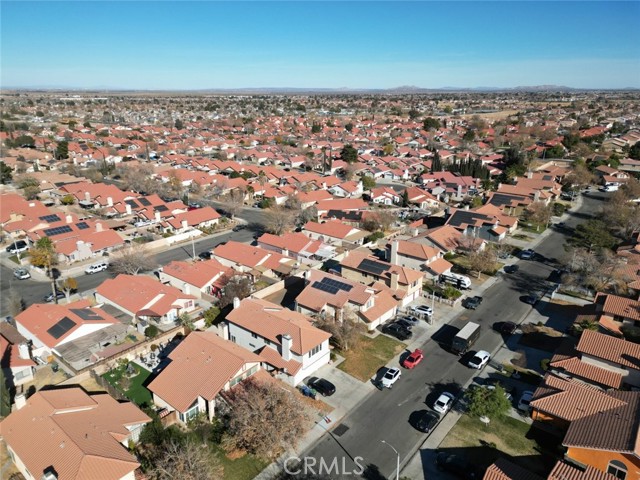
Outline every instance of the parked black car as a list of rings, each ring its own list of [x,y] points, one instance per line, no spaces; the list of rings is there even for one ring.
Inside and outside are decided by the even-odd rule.
[[[440,419],[440,415],[433,411],[425,410],[422,414],[418,419],[415,426],[419,430],[425,433],[430,433],[435,427],[438,423]]]
[[[409,330],[396,323],[392,323],[383,327],[382,332],[390,335],[400,340],[409,340],[412,336],[412,332]]]
[[[476,472],[477,468],[461,456],[444,452],[439,452],[436,457],[436,465],[439,470],[451,473],[462,479],[469,480],[474,480],[479,477]]]
[[[482,297],[478,296],[474,296],[472,297],[467,297],[467,298],[463,300],[462,305],[463,307],[474,310],[479,307],[482,302]]]
[[[212,255],[210,251],[204,251],[199,254],[198,257],[203,260],[208,260],[212,258]]]
[[[315,390],[323,396],[330,396],[334,394],[336,390],[335,386],[330,382],[322,378],[312,377],[307,381],[307,385]]]
[[[52,302],[54,301],[54,297],[53,293],[49,293],[49,294],[44,296],[43,300],[46,302]],[[57,298],[59,300],[65,298],[65,294],[64,293],[60,291],[56,291],[56,295],[55,298]]]
[[[412,328],[413,324],[410,322],[402,318],[398,320],[397,319],[395,323],[407,329],[408,330],[412,330]]]

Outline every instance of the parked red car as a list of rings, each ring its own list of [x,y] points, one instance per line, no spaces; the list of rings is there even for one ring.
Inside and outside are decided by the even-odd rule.
[[[408,369],[412,369],[422,361],[424,357],[422,349],[416,349],[402,362],[402,366]]]

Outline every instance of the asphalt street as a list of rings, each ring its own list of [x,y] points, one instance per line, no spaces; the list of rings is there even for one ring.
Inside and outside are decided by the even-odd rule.
[[[154,254],[157,262],[158,266],[165,265],[174,260],[184,260],[192,258],[194,250],[196,256],[202,252],[212,249],[221,243],[233,240],[245,243],[253,242],[253,237],[262,221],[262,210],[247,208],[241,211],[238,217],[248,223],[249,228],[235,232],[230,231],[226,233],[194,242],[193,247],[191,242],[185,243],[165,251]],[[2,264],[0,268],[0,317],[9,316],[9,307],[7,299],[9,298],[11,289],[16,290],[20,295],[27,306],[42,302],[44,297],[52,292],[51,283],[44,281],[37,281],[32,278],[27,280],[18,280],[14,278],[12,269]],[[76,278],[78,285],[78,292],[85,292],[94,289],[108,278],[112,278],[114,274],[108,270],[91,275],[81,275]],[[9,256],[3,250],[0,255]]]
[[[342,473],[337,475],[333,470],[331,478],[354,478],[349,473],[358,472],[358,465],[368,465],[368,478],[388,478],[395,471],[397,457],[392,448],[382,442],[383,440],[399,451],[402,466],[425,439],[425,435],[413,428],[410,423],[416,412],[430,409],[441,392],[446,391],[459,395],[463,392],[463,387],[477,375],[478,371],[469,368],[463,363],[470,355],[460,358],[448,352],[445,346],[453,335],[469,321],[478,322],[482,327],[482,334],[472,349],[493,352],[503,344],[503,337],[492,328],[493,323],[499,321],[512,321],[519,323],[533,308],[521,301],[521,297],[532,291],[547,288],[546,280],[564,253],[563,247],[568,230],[555,229],[535,250],[540,255],[534,260],[519,260],[519,271],[515,274],[505,274],[503,279],[485,291],[483,304],[476,311],[464,311],[453,322],[440,328],[422,347],[425,352],[425,360],[412,371],[403,370],[403,375],[390,390],[375,391],[353,410],[337,425],[303,455],[315,458],[318,466],[323,462],[328,466],[337,457]],[[566,221],[567,226],[572,227],[597,211],[601,205],[599,194],[584,196],[583,206]]]

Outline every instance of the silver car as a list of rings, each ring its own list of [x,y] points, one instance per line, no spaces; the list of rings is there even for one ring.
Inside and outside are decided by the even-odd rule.
[[[31,278],[31,276],[29,272],[26,268],[19,268],[14,270],[14,277],[20,280],[23,280]]]

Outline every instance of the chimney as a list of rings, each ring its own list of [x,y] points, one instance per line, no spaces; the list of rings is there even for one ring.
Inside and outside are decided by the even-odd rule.
[[[66,223],[68,223],[68,224],[73,222],[73,218],[72,215],[68,214],[65,218],[66,218]]]
[[[395,290],[399,289],[398,288],[399,273],[392,272],[390,276],[390,289]]]
[[[23,342],[18,345],[19,358],[24,359],[31,359],[29,345],[25,342]]]
[[[536,202],[540,201],[540,191],[538,190],[537,189],[534,193],[534,202]]]
[[[458,185],[457,190],[457,196],[458,198],[462,197],[462,185]]]
[[[394,265],[397,265],[397,259],[399,243],[397,240],[395,240],[391,242],[390,256],[389,262]]]
[[[188,224],[187,220],[182,220],[181,223],[183,229],[187,229],[188,228]]]
[[[283,360],[287,361],[291,360],[291,356],[292,338],[289,334],[283,334],[282,337],[281,343],[282,347],[282,351],[281,353]]]
[[[238,297],[234,297],[233,300],[233,309],[235,309],[239,308],[240,304],[240,299]]]
[[[127,204],[125,204],[126,213],[127,215],[131,215],[132,213],[132,209],[131,205]]]
[[[101,232],[103,231],[103,227],[101,223],[99,222],[98,221],[95,225],[96,229],[96,232]]]
[[[159,211],[155,211],[155,214],[154,212],[156,222],[161,222],[161,213]]]
[[[113,198],[111,197],[107,197],[107,206],[112,207],[113,207]]]
[[[90,192],[85,192],[85,200],[87,201],[91,201],[91,197]]]
[[[528,171],[526,176],[528,179],[532,179],[533,177],[533,173],[532,171]]]
[[[15,394],[14,401],[16,409],[17,411],[26,405],[26,395],[25,393]]]

